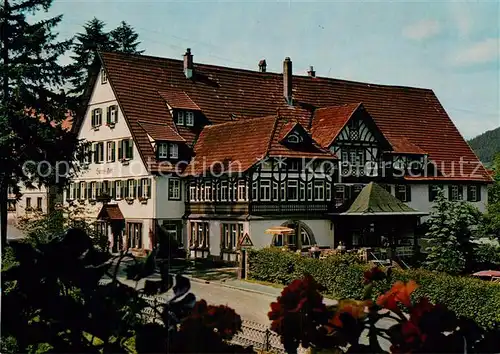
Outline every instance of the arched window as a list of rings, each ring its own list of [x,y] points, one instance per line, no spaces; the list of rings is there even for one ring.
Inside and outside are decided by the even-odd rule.
[[[312,241],[312,237],[310,236],[308,232],[305,228],[301,228],[301,240],[302,246],[311,246],[313,245]]]

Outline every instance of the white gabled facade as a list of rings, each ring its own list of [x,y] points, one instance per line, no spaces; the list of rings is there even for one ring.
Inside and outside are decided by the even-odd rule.
[[[157,218],[160,225],[164,224],[172,229],[175,224],[176,238],[182,241],[182,225],[181,218],[184,212],[183,189],[180,180],[163,176],[155,176],[148,171],[141,157],[130,130],[109,82],[103,76],[102,69],[97,79],[78,133],[78,138],[89,142],[89,157],[82,162],[76,176],[64,194],[65,204],[74,203],[85,207],[85,218],[92,221],[97,219],[99,213],[103,207],[103,202],[99,200],[99,195],[107,191],[111,198],[109,205],[117,205],[123,216],[123,230],[119,237],[113,235],[112,228],[104,223],[99,228],[108,235],[113,250],[127,247],[148,250],[153,249],[156,224]],[[173,191],[169,191],[169,180],[171,180]],[[108,116],[113,109],[111,124]]]

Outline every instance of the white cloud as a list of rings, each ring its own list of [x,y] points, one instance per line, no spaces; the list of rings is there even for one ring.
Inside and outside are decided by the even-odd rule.
[[[500,57],[500,38],[491,38],[475,43],[457,52],[453,58],[454,63],[460,65],[464,65],[477,64],[484,63],[496,60]]]
[[[421,40],[432,37],[438,34],[441,30],[439,22],[432,20],[423,20],[412,24],[404,28],[402,33],[405,37],[416,40]]]
[[[462,37],[467,37],[470,33],[472,29],[473,23],[471,12],[471,7],[469,3],[461,2],[450,2],[449,4],[452,17],[459,35]]]

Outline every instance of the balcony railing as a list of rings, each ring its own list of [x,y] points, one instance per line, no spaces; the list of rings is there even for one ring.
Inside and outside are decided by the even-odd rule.
[[[236,202],[232,203],[224,202],[188,202],[185,204],[186,212],[192,214],[204,214],[212,215],[216,214],[235,215],[249,214],[260,215],[284,215],[295,214],[320,215],[334,210],[334,202],[284,202],[280,203],[274,202]]]

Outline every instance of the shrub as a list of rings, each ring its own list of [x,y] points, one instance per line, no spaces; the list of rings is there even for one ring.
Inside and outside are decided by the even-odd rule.
[[[326,289],[324,293],[339,298],[352,298],[359,299],[363,297],[364,287],[364,273],[370,268],[368,264],[361,264],[353,258],[348,256],[331,256],[323,260],[303,257],[294,253],[284,252],[278,249],[268,248],[260,250],[252,250],[249,254],[249,275],[252,279],[288,285],[291,281],[310,273]],[[420,286],[415,292],[414,297],[419,298],[425,296],[435,303],[440,302],[458,315],[474,319],[482,328],[500,328],[500,285],[468,277],[452,276],[447,274],[418,269],[414,270],[402,270],[394,269],[391,275],[391,282],[399,280],[405,282],[412,280],[416,281]],[[378,282],[374,290],[374,298],[388,290],[391,284],[387,282]]]

